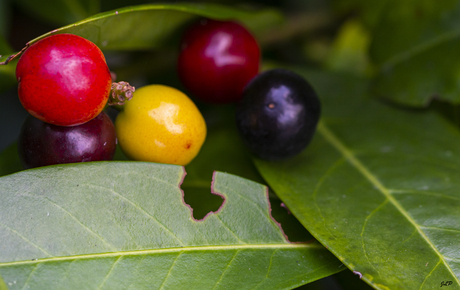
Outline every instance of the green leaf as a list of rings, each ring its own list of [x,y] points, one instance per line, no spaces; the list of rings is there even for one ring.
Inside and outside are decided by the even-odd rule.
[[[94,14],[99,12],[99,0],[43,0],[38,1],[32,0],[17,0],[19,5],[31,14],[51,23],[63,25],[81,20]]]
[[[362,279],[378,289],[439,289],[441,281],[452,281],[451,289],[460,289],[460,181],[458,177],[460,166],[460,135],[457,129],[434,112],[426,111],[405,111],[379,103],[367,96],[367,83],[349,78],[303,72],[319,92],[324,111],[312,144],[297,157],[281,162],[268,162],[256,159],[255,163],[265,180],[312,235],[336,255],[341,261],[358,274],[362,274]]]
[[[266,10],[254,11],[238,9],[216,4],[182,3],[178,4],[156,4],[133,6],[102,13],[95,15],[78,22],[57,29],[31,40],[29,45],[45,37],[55,33],[69,33],[79,35],[93,42],[103,50],[118,50],[151,49],[164,46],[176,32],[186,24],[198,16],[221,20],[233,20],[240,21],[250,29],[256,36],[260,33],[268,30],[281,22],[282,18],[280,14],[274,10]],[[0,61],[5,61],[8,56],[3,56]]]
[[[0,290],[8,290],[8,289],[1,276],[0,278]]]
[[[453,103],[460,103],[460,85],[458,81],[460,62],[457,56],[457,52],[460,48],[460,2],[453,0],[437,3],[430,1],[404,1],[394,2],[386,7],[387,12],[375,30],[370,52],[374,60],[380,65],[381,69],[374,88],[377,94],[398,103],[411,106],[420,107],[427,106],[434,97]]]
[[[0,250],[0,274],[6,283],[16,281],[12,288],[54,289],[58,288],[73,289],[126,289],[187,288],[206,289],[291,288],[339,271],[340,263],[325,249],[316,242],[295,244],[289,243],[276,223],[271,217],[266,188],[259,184],[231,175],[220,173],[214,175],[213,190],[224,198],[225,202],[218,212],[210,214],[202,221],[193,220],[189,207],[183,201],[183,194],[179,186],[184,174],[184,167],[140,162],[93,162],[28,170],[0,178],[0,235],[2,239]]]

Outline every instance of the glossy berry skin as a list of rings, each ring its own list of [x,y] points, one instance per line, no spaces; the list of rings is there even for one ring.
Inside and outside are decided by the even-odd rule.
[[[97,117],[88,122],[77,126],[67,127],[53,125],[37,119],[29,115],[23,125],[20,134],[18,141],[18,148],[21,161],[25,169],[56,164],[108,160],[112,160],[115,153],[116,145],[116,135],[114,125],[108,116],[102,111]]]
[[[193,25],[185,32],[181,41],[181,51],[178,60],[178,73],[182,83],[195,97],[205,102],[218,104],[235,102],[240,99],[244,86],[258,73],[260,60],[260,49],[254,37],[242,26],[234,22],[226,22],[211,20],[201,20]]]
[[[95,44],[79,36],[68,34],[59,34],[47,37],[34,44],[23,53],[17,65],[16,71],[19,99],[26,110],[35,117],[45,122],[61,126],[72,126],[82,124],[96,117],[103,109],[107,101],[111,87],[111,76],[103,54]]]
[[[304,78],[292,72],[280,68],[262,73],[253,79],[246,87],[242,99],[237,107],[236,119],[238,129],[245,143],[252,153],[261,159],[270,160],[279,160],[291,157],[301,152],[310,142],[315,132],[320,115],[320,102],[314,90]]]
[[[133,93],[133,98],[123,106],[123,111],[118,114],[115,125],[120,146],[125,155],[133,160],[182,165],[187,165],[198,153],[205,140],[207,129],[203,116],[193,102],[182,92],[174,88],[162,85],[149,85],[138,89]]]

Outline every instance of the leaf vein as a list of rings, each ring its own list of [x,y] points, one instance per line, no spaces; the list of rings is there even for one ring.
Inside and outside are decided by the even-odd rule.
[[[27,285],[28,284],[30,279],[33,275],[35,273],[36,269],[38,269],[41,264],[36,264],[36,265],[29,274],[28,277],[25,282],[22,288],[23,289],[25,289]]]
[[[98,239],[112,250],[117,252],[117,248],[109,243],[103,238],[93,231],[88,227],[85,225],[68,211],[47,197],[43,196],[35,195],[21,194],[28,196],[37,198],[41,198],[47,201],[61,210],[68,215],[79,224],[86,230],[98,238]]]
[[[142,213],[151,219],[159,225],[171,235],[181,244],[179,245],[185,245],[173,232],[157,219],[150,214],[141,207],[137,205],[133,202],[119,193],[114,190],[115,189],[110,189],[105,187],[99,186],[92,184],[85,184],[91,187],[101,188],[113,193],[115,195],[126,201]]]
[[[145,250],[125,251],[105,253],[87,254],[68,256],[45,258],[37,260],[30,260],[7,262],[0,263],[0,267],[4,267],[28,264],[34,264],[48,262],[53,262],[75,260],[79,259],[81,260],[85,259],[106,258],[122,256],[150,255],[155,254],[166,254],[187,251],[205,251],[226,250],[249,249],[253,250],[256,249],[266,249],[270,248],[295,249],[299,248],[306,249],[324,249],[323,246],[318,243],[298,243],[296,244],[286,243],[276,244],[239,244],[227,245],[205,246],[194,246],[171,248],[164,248]]]
[[[441,261],[441,259],[439,259],[438,263],[434,266],[430,272],[425,278],[419,289],[421,290],[428,279],[439,265],[440,265]]]
[[[436,230],[445,231],[451,232],[460,233],[460,230],[456,229],[449,229],[436,227],[426,226],[421,225],[420,228]]]
[[[262,215],[262,216],[266,217],[269,221],[273,223],[274,222],[272,217],[269,216],[268,210],[266,211],[260,207],[257,203],[246,197],[244,195],[233,189],[228,187],[226,187],[226,189],[233,192],[242,198],[246,200],[250,203],[254,205]],[[280,237],[284,239],[283,240],[285,239],[284,235],[279,231],[277,231]]]
[[[182,253],[183,252],[179,252],[179,253],[174,260],[169,269],[167,274],[166,274],[165,278],[159,288],[160,290],[163,289],[164,286],[166,282],[169,277],[172,270],[176,262]]]
[[[115,261],[107,274],[102,282],[97,289],[102,289],[102,288],[105,284],[108,279],[108,278],[111,274],[114,269],[119,261],[123,258],[123,256],[119,256],[116,261]]]
[[[455,274],[452,269],[447,263],[444,257],[430,240],[411,216],[407,213],[402,205],[392,196],[390,192],[369,170],[353,153],[353,152],[344,145],[326,126],[323,122],[320,122],[318,126],[318,130],[329,143],[347,159],[349,163],[355,167],[364,177],[368,179],[370,183],[374,185],[392,204],[417,230],[420,235],[438,256],[457,283],[460,284],[460,280]]]
[[[245,244],[228,226],[222,221],[218,215],[215,215],[216,217],[225,228],[242,244]]]
[[[60,280],[59,285],[63,285],[62,284],[65,280],[67,277],[72,264],[77,260],[73,260],[67,265],[66,270],[62,276]],[[62,289],[63,287],[61,286],[59,287],[56,288],[58,289]]]
[[[4,224],[0,223],[0,227],[1,226],[12,232],[17,235],[24,240],[33,246],[41,251],[45,254],[50,257],[54,256],[52,255],[45,250],[40,247],[36,244],[31,241],[22,235],[18,232],[16,230],[12,229]]]
[[[323,221],[323,228],[325,228],[333,238],[336,236],[332,233],[327,225],[328,224],[322,213],[322,211],[320,207],[317,202],[317,197],[319,190],[326,179],[345,162],[345,160],[342,156],[342,158],[337,159],[325,172],[319,179],[318,183],[315,186],[313,193],[314,204],[320,216]]]
[[[265,282],[268,278],[268,275],[271,269],[273,257],[278,250],[279,249],[275,249],[270,257],[269,264],[266,275],[259,283],[252,288],[252,289],[256,289],[262,285],[264,281]]]
[[[396,190],[389,190],[391,194],[417,194],[433,196],[460,201],[460,199],[459,197],[451,196],[444,194],[430,191],[414,190],[398,190],[394,189]]]
[[[221,282],[227,271],[230,266],[239,252],[241,250],[238,250],[240,249],[236,250],[230,261],[228,262],[227,266],[223,272],[222,273],[219,279],[216,283],[214,287],[213,286],[213,290],[216,289],[216,288],[220,282]]]
[[[377,212],[388,203],[389,200],[386,198],[383,202],[374,209],[365,219],[360,235],[362,243],[362,246],[363,252],[370,265],[378,272],[378,268],[377,270],[371,261],[367,253],[365,245],[364,236],[365,229],[367,225],[368,220]]]

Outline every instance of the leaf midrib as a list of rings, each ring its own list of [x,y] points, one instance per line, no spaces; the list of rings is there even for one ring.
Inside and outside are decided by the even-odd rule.
[[[318,130],[325,139],[328,142],[353,166],[372,184],[374,185],[376,189],[380,191],[395,208],[414,226],[417,231],[433,250],[435,252],[456,281],[458,285],[460,285],[460,281],[454,273],[447,263],[445,258],[425,234],[421,229],[421,228],[405,210],[403,206],[391,195],[391,191],[387,189],[353,153],[350,149],[345,146],[334,133],[330,131],[324,123],[320,122],[318,125]]]
[[[209,251],[230,250],[253,249],[325,249],[322,245],[316,242],[311,243],[286,243],[264,244],[247,244],[225,245],[201,246],[192,246],[171,248],[153,249],[146,250],[126,251],[90,254],[76,255],[57,257],[10,262],[0,262],[0,268],[3,267],[14,266],[28,264],[34,264],[48,262],[56,262],[83,259],[105,258],[127,256],[140,256],[152,254],[180,253],[187,251],[191,252],[196,251]]]

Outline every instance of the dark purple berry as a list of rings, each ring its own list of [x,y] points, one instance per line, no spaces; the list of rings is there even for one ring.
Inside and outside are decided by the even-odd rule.
[[[291,157],[301,152],[310,142],[315,132],[320,114],[320,102],[314,90],[304,78],[290,71],[282,69],[276,69],[259,74],[251,80],[244,90],[242,99],[237,106],[236,120],[238,129],[245,143],[252,153],[261,159],[272,160],[279,160]]]
[[[108,116],[102,111],[98,116],[90,121],[78,126],[68,127],[58,126],[46,123],[31,116],[28,116],[22,127],[18,141],[18,145],[19,155],[24,168],[31,168],[57,164],[107,160],[112,160],[115,153],[116,145],[116,135],[114,125]]]

